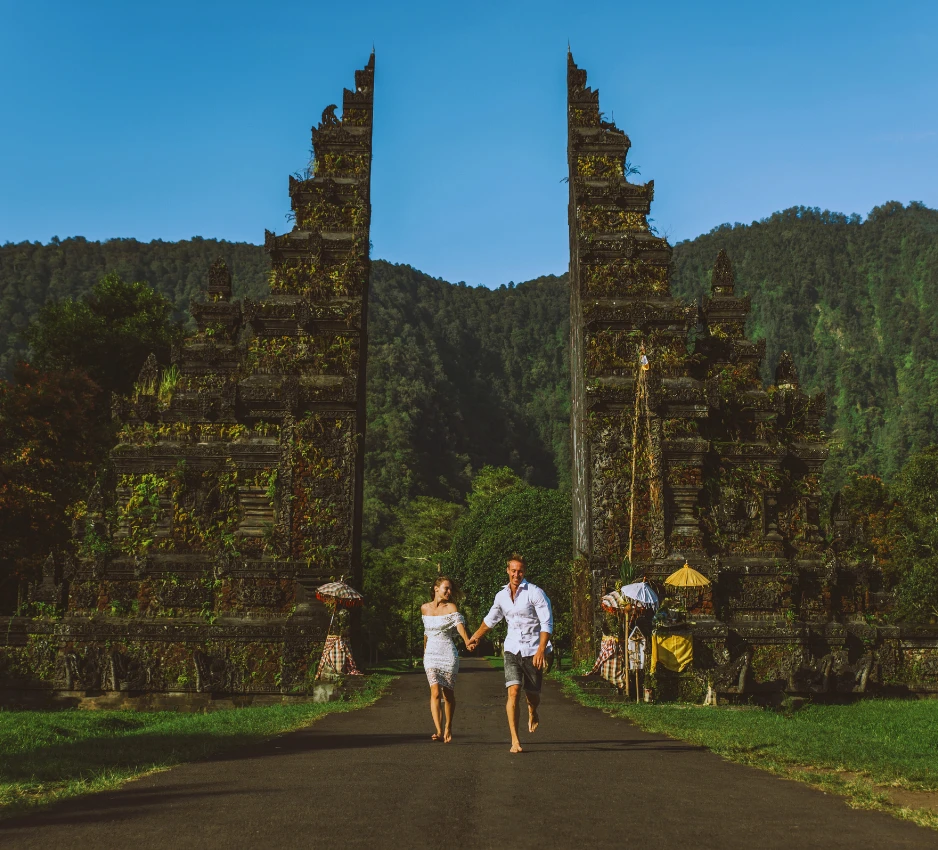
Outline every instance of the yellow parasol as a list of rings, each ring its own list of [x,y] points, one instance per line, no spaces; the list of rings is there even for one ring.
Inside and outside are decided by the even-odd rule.
[[[691,567],[686,561],[683,567],[669,576],[665,580],[665,584],[677,587],[688,588],[692,587],[696,588],[706,586],[710,584],[710,580],[702,574]]]

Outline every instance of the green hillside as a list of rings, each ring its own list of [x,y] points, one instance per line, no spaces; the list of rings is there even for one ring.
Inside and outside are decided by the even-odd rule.
[[[567,346],[569,301],[565,279],[552,276],[492,290],[450,284],[427,276],[411,268],[375,262],[369,311],[368,412],[366,479],[367,515],[375,523],[384,510],[421,494],[459,502],[469,489],[472,475],[486,465],[508,466],[531,484],[553,487],[569,481],[569,389]]]
[[[52,298],[75,298],[88,292],[101,277],[113,271],[126,281],[145,281],[167,297],[181,315],[187,312],[190,298],[204,288],[210,263],[219,256],[224,258],[232,271],[235,297],[258,296],[267,291],[268,258],[260,246],[198,238],[177,242],[156,241],[145,243],[130,239],[115,239],[101,243],[77,237],[48,243],[10,243],[0,246],[0,375],[9,376],[14,363],[25,355],[26,346],[17,336],[43,303]]]
[[[727,249],[736,269],[739,290],[752,294],[751,335],[767,340],[766,379],[770,381],[780,351],[792,352],[805,388],[827,392],[833,450],[825,478],[828,491],[841,486],[851,468],[892,478],[910,453],[938,442],[938,212],[919,204],[888,203],[873,210],[867,219],[805,208],[787,210],[750,225],[725,225],[674,248],[674,292],[691,300],[706,292],[708,272],[720,247]],[[569,400],[566,352],[568,301],[565,275],[490,290],[446,283],[408,267],[374,262],[369,331],[367,492],[370,539],[378,539],[389,508],[423,495],[456,500],[468,491],[471,475],[485,465],[508,466],[530,483],[554,487],[569,480]],[[222,255],[232,270],[236,296],[259,296],[265,291],[268,261],[262,247],[200,238],[176,243],[116,240],[100,243],[74,238],[43,245],[27,243],[0,245],[0,375],[9,375],[14,362],[27,353],[17,334],[47,299],[79,296],[108,271],[130,280],[145,280],[167,296],[181,315],[204,284],[211,261]]]
[[[550,277],[493,290],[448,284],[409,267],[373,262],[369,323],[367,468],[368,536],[374,541],[387,524],[390,508],[422,495],[459,500],[469,491],[471,475],[486,465],[509,466],[531,484],[554,487],[569,479],[568,428],[569,406],[566,352],[568,296],[564,278]],[[127,281],[143,280],[168,297],[181,317],[186,315],[190,299],[203,291],[211,262],[221,255],[232,270],[235,297],[260,296],[266,291],[269,261],[262,247],[200,238],[176,243],[115,240],[100,243],[76,237],[47,244],[27,243],[0,245],[0,375],[9,377],[16,361],[29,355],[19,333],[48,298],[78,298],[106,273],[115,272]]]
[[[866,220],[803,207],[790,209],[749,225],[723,225],[689,242],[680,243],[674,250],[674,294],[693,299],[706,291],[708,271],[718,250],[725,247],[735,267],[738,290],[752,294],[749,335],[766,340],[765,380],[771,380],[780,351],[791,351],[805,388],[827,393],[832,454],[825,471],[827,492],[840,488],[851,469],[892,479],[910,454],[938,442],[938,212],[915,202],[906,207],[892,201],[871,211]]]

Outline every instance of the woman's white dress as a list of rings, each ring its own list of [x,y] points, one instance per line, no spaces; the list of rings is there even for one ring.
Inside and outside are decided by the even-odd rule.
[[[423,621],[427,638],[423,661],[428,680],[431,685],[436,684],[448,689],[454,689],[456,675],[459,668],[459,656],[455,641],[458,636],[457,624],[465,625],[465,618],[459,612],[443,615],[423,615]]]

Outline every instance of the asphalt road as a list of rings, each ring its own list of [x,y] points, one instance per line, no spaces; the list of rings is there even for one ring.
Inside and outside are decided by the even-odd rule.
[[[422,673],[402,676],[375,706],[347,714],[330,715],[307,729],[211,760],[187,765],[128,784],[121,790],[72,801],[38,814],[0,823],[0,847],[76,850],[80,848],[202,848],[305,848],[312,847],[491,848],[630,847],[669,848],[932,848],[938,847],[938,834],[880,813],[851,810],[841,799],[754,769],[728,763],[699,748],[650,734],[564,698],[554,683],[545,684],[540,728],[533,736],[522,732],[523,755],[510,756],[502,674],[479,661],[465,661],[457,685],[458,707],[452,744],[432,743],[426,681]]]

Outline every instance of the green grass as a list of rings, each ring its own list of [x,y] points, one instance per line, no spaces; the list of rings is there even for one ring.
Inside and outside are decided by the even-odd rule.
[[[491,656],[484,656],[484,658],[493,669],[504,670],[504,659],[503,655],[495,655]],[[560,658],[555,657],[554,661],[553,670],[568,669],[571,661],[566,657]]]
[[[423,672],[422,662],[422,658],[404,658],[400,659],[391,659],[383,660],[373,665],[367,667],[366,672],[370,674],[377,673],[389,675],[398,675],[404,673]]]
[[[563,685],[565,692],[585,705],[601,708],[614,716],[625,718],[648,730],[700,745],[730,760],[757,767],[847,796],[852,806],[883,809],[938,829],[938,814],[890,804],[891,790],[938,791],[938,700],[865,700],[846,705],[806,705],[792,714],[757,708],[747,710],[681,705],[647,705],[624,702],[583,690],[567,672],[553,674]]]
[[[348,700],[325,703],[307,703],[235,709],[202,714],[167,712],[101,711],[0,711],[0,819],[69,797],[116,788],[130,779],[263,740],[304,726],[328,714],[355,710],[377,701],[392,679],[386,675],[373,675],[362,692],[353,692]]]

